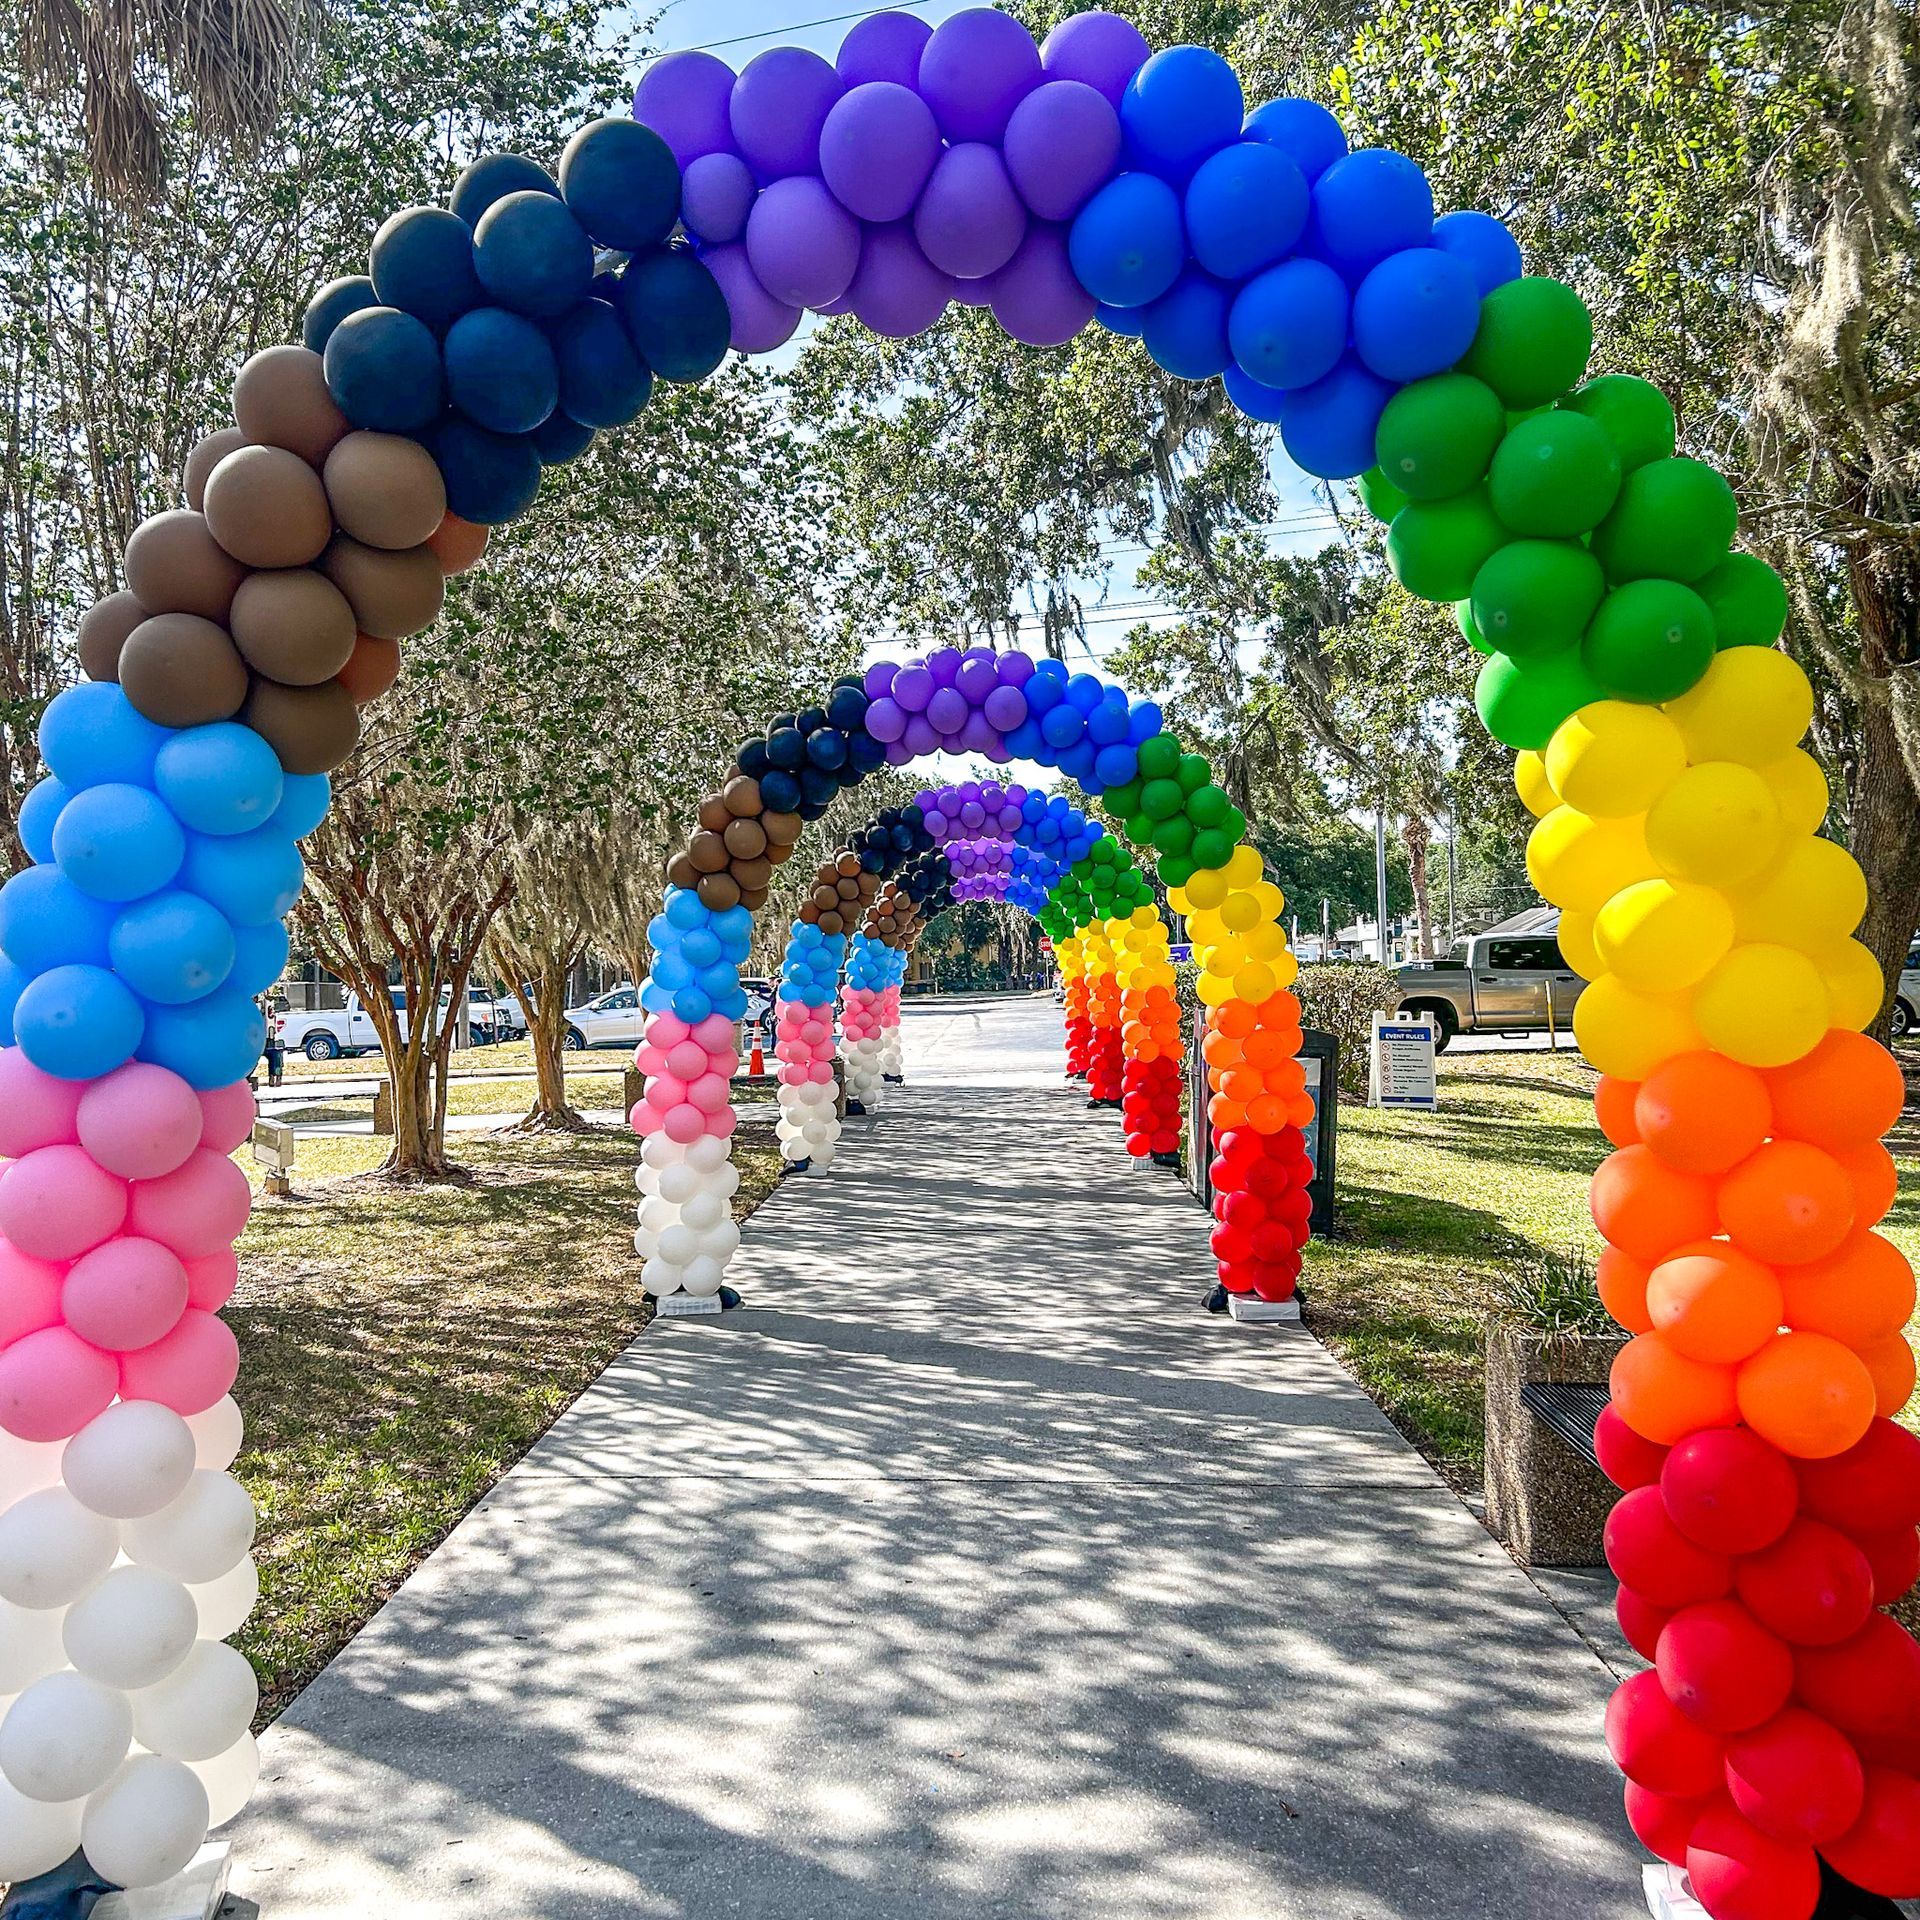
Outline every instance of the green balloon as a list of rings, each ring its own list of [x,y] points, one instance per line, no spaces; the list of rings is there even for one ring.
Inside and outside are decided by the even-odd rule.
[[[1394,575],[1408,591],[1425,600],[1448,604],[1468,596],[1479,568],[1506,539],[1506,532],[1493,512],[1485,486],[1444,500],[1410,503],[1395,519],[1387,534],[1387,555]]]
[[[1495,650],[1482,633],[1474,617],[1470,598],[1463,598],[1454,604],[1456,623],[1462,635],[1477,652],[1490,655]]]
[[[1738,646],[1773,646],[1785,628],[1789,601],[1784,583],[1773,568],[1753,555],[1735,552],[1694,583],[1695,590],[1706,603],[1714,619],[1717,646],[1722,649]]]
[[[1457,372],[1414,381],[1393,396],[1382,414],[1376,437],[1379,472],[1389,487],[1407,500],[1433,501],[1459,494],[1483,478],[1504,430],[1504,415],[1498,397],[1482,382]]]
[[[1674,698],[1700,681],[1715,653],[1713,616],[1704,600],[1688,587],[1669,580],[1644,579],[1616,587],[1600,605],[1581,648],[1586,669],[1611,697],[1652,704]]]
[[[1224,865],[1231,856],[1238,837],[1219,826],[1202,828],[1194,835],[1191,856],[1197,867],[1210,869]]]
[[[1161,857],[1157,864],[1158,874],[1163,883],[1170,888],[1184,886],[1199,869],[1199,864],[1190,856],[1169,854]]]
[[[1478,332],[1460,367],[1491,387],[1507,407],[1522,411],[1556,399],[1580,380],[1593,346],[1592,318],[1577,294],[1559,280],[1529,275],[1497,286],[1482,299]]]
[[[1185,753],[1181,758],[1177,779],[1184,795],[1190,796],[1211,783],[1211,769],[1205,756],[1198,753]]]
[[[1573,541],[1519,540],[1509,542],[1488,558],[1474,578],[1471,603],[1473,625],[1485,639],[1482,650],[1528,661],[1577,645],[1606,591],[1602,568],[1586,548]]]
[[[1092,843],[1089,856],[1096,866],[1104,868],[1114,866],[1119,854],[1118,843],[1110,837],[1104,836]]]
[[[1497,652],[1484,663],[1476,680],[1475,703],[1485,726],[1494,737],[1517,750],[1542,750],[1566,716],[1605,696],[1602,689],[1585,670],[1577,650],[1570,651],[1522,665]]]
[[[1194,832],[1184,815],[1176,815],[1157,824],[1151,841],[1159,854],[1187,854],[1190,850]]]
[[[1236,806],[1230,805],[1225,815],[1219,824],[1219,830],[1226,834],[1235,846],[1243,839],[1247,831],[1248,823],[1244,812]]]
[[[1576,536],[1590,531],[1613,505],[1622,485],[1620,459],[1602,428],[1584,416],[1555,409],[1536,415],[1510,431],[1494,454],[1489,477],[1489,493],[1495,513],[1512,532],[1522,536],[1552,539]]]
[[[1636,468],[1626,479],[1615,507],[1594,531],[1592,545],[1610,580],[1616,583],[1658,577],[1691,584],[1724,561],[1737,524],[1737,506],[1731,489],[1719,473],[1701,461],[1682,457],[1655,460]]]
[[[1357,484],[1363,503],[1374,518],[1383,523],[1388,523],[1407,501],[1406,494],[1386,478],[1378,466],[1359,476]]]
[[[1177,780],[1170,777],[1155,777],[1142,788],[1141,810],[1150,821],[1157,822],[1171,817],[1180,812],[1184,795]]]
[[[1143,781],[1159,778],[1171,778],[1175,773],[1179,764],[1181,751],[1178,739],[1171,733],[1164,732],[1151,737],[1140,745],[1137,751],[1139,775]]]
[[[1102,801],[1106,808],[1116,816],[1124,819],[1139,812],[1144,782],[1137,776],[1133,780],[1109,787],[1103,792]]]
[[[1125,832],[1129,841],[1137,845],[1149,843],[1155,822],[1154,818],[1146,813],[1142,807],[1125,820]]]
[[[1585,381],[1561,404],[1595,421],[1605,432],[1618,453],[1623,472],[1629,472],[1649,462],[1673,456],[1676,443],[1676,422],[1671,404],[1657,387],[1635,376],[1611,374]]]
[[[1185,812],[1196,828],[1217,826],[1224,818],[1230,803],[1224,791],[1210,782],[1191,793],[1187,798]]]

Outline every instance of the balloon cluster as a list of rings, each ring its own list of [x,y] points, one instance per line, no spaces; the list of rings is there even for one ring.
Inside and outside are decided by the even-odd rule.
[[[1076,930],[1055,938],[1055,948],[1065,987],[1067,1024],[1067,1062],[1069,1074],[1087,1080],[1089,1106],[1119,1106],[1123,1091],[1123,1045],[1119,991],[1114,950],[1108,935],[1107,915],[1090,915]]]
[[[1130,916],[1137,907],[1156,907],[1152,885],[1139,869],[1128,849],[1095,822],[1088,822],[1088,852],[1072,864],[1053,889],[1049,908],[1041,915],[1042,926],[1057,943],[1086,925]]]
[[[790,1162],[811,1161],[823,1169],[832,1165],[839,1131],[834,1070],[834,1004],[847,941],[843,934],[824,930],[816,923],[799,922],[791,928],[776,1001],[776,1053],[779,1083],[777,1135],[783,1157]]]
[[[1211,769],[1203,754],[1182,751],[1173,735],[1163,733],[1146,740],[1138,750],[1138,769],[1132,778],[1107,790],[1104,804],[1124,821],[1129,839],[1136,845],[1155,849],[1161,879],[1169,886],[1182,885],[1193,872],[1224,866],[1246,833],[1246,817],[1211,776]]]
[[[1050,892],[1066,869],[1059,859],[1045,852],[1030,848],[1016,841],[1010,849],[1010,866],[1004,897],[1009,905],[1022,909],[1037,919],[1047,903]]]
[[[1120,994],[1120,1024],[1123,1053],[1122,1115],[1127,1151],[1136,1158],[1174,1155],[1179,1143],[1183,1042],[1166,922],[1156,906],[1143,903],[1107,924]]]
[[[845,1076],[848,1099],[870,1109],[877,1103],[883,1081],[888,1034],[898,1024],[900,987],[907,963],[906,947],[889,943],[881,934],[860,931],[849,940],[846,973],[841,992],[841,1025],[845,1048]]]
[[[1004,900],[1013,876],[1012,849],[1007,843],[990,839],[950,842],[946,850],[954,872],[953,893],[956,900]]]

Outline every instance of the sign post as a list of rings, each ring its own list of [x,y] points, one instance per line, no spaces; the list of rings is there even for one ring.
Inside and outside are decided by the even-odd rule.
[[[295,1149],[294,1127],[289,1123],[257,1118],[249,1135],[255,1162],[265,1170],[265,1191],[275,1197],[290,1197],[292,1191],[290,1177],[294,1165]]]
[[[1368,1103],[1372,1107],[1435,1111],[1437,1102],[1435,1022],[1430,1018],[1401,1013],[1375,1013],[1372,1024]]]

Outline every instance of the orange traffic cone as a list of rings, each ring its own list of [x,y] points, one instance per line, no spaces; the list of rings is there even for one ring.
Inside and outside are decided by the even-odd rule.
[[[765,1071],[763,1042],[756,1036],[751,1049],[749,1064],[749,1077],[761,1077]]]

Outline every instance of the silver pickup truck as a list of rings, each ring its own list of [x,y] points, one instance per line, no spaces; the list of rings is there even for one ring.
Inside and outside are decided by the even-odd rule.
[[[1442,1049],[1458,1033],[1513,1033],[1567,1029],[1585,983],[1567,964],[1552,933],[1496,933],[1472,937],[1462,944],[1462,957],[1404,965],[1397,970],[1403,991],[1400,1010],[1432,1017],[1436,1028],[1436,1049]]]

